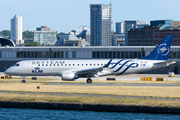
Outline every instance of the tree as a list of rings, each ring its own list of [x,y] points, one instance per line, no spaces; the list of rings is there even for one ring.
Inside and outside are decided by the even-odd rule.
[[[6,36],[10,36],[10,31],[8,30],[4,30],[0,32],[1,35]]]
[[[61,32],[57,34],[57,36],[60,35],[66,35],[66,33],[62,32]]]
[[[37,42],[29,42],[24,46],[41,46],[41,44]]]
[[[28,30],[26,31],[24,31],[23,34],[23,38],[32,38],[33,40],[33,32]]]

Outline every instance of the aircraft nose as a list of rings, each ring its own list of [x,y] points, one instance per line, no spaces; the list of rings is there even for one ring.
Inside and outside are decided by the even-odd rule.
[[[12,70],[8,69],[3,72],[6,74],[10,74],[10,71]]]

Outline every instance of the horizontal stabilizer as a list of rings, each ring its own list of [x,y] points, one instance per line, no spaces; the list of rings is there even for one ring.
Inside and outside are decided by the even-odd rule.
[[[168,66],[176,63],[176,61],[174,60],[169,60],[171,61],[167,61],[156,63],[154,63],[154,65],[155,67],[160,66]]]

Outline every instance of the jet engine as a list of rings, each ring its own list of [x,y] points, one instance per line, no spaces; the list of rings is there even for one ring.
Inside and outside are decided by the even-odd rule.
[[[67,81],[72,81],[78,78],[78,75],[76,73],[70,72],[62,72],[61,75],[62,80]]]

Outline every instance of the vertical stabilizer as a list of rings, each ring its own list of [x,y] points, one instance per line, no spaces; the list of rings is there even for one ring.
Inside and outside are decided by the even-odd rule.
[[[168,59],[169,51],[170,53],[170,48],[172,40],[173,35],[166,35],[163,39],[156,47],[149,55],[142,58],[141,59],[156,60],[167,60]]]

